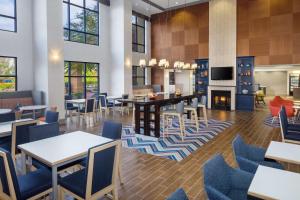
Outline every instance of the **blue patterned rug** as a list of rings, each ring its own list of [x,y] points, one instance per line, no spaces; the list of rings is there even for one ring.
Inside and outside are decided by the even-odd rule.
[[[181,161],[199,148],[211,140],[220,133],[233,124],[232,122],[224,122],[211,119],[208,122],[209,126],[207,128],[203,122],[199,123],[200,125],[199,131],[197,133],[194,123],[188,120],[185,120],[185,131],[186,135],[183,142],[179,134],[180,130],[178,129],[179,125],[178,121],[174,121],[169,129],[169,133],[178,133],[173,135],[168,135],[164,138],[158,138],[136,134],[132,126],[127,126],[123,127],[122,143],[123,147],[129,148],[133,148],[139,151],[139,152],[149,154],[166,158],[177,161]],[[162,127],[161,132],[162,134]]]
[[[264,121],[264,124],[271,127],[276,128],[280,128],[280,125],[279,118],[276,118],[273,122],[272,124],[272,117],[271,115],[267,117],[266,117]],[[289,123],[300,124],[300,121],[298,120],[297,120],[293,122],[292,119],[288,119],[289,121]]]

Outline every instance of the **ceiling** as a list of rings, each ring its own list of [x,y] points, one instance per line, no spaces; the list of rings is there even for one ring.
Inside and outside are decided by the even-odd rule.
[[[208,0],[149,0],[153,3],[166,10],[169,9],[173,9],[178,7],[182,7],[185,5],[189,5],[201,3],[208,2]],[[142,0],[132,0],[132,4],[133,10],[140,13],[145,15],[150,16],[153,14],[157,14],[158,13],[163,12],[163,10],[157,8],[149,4]]]

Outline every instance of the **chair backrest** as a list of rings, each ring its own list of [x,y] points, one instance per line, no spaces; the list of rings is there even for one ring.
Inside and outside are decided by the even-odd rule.
[[[202,105],[206,105],[207,101],[207,96],[203,95],[202,95],[201,99],[201,103]]]
[[[103,145],[97,146],[89,149],[88,154],[88,159],[86,168],[86,199],[90,199],[94,196],[103,194],[107,193],[106,189],[113,186],[117,177],[117,172],[119,165],[119,161],[120,147],[121,141],[113,141],[115,142],[110,142]]]
[[[193,98],[192,100],[192,104],[191,105],[193,108],[197,108],[198,106],[198,98]]]
[[[279,114],[280,123],[281,131],[282,141],[286,140],[285,139],[285,134],[286,136],[288,129],[287,131],[288,125],[288,121],[285,108],[286,107],[282,106],[280,111]]]
[[[230,191],[231,187],[231,183],[230,179],[232,167],[228,166],[224,159],[222,155],[218,154],[204,164],[204,170],[203,168],[204,176],[204,185],[206,190],[206,192],[208,188],[212,188],[224,194],[226,194]],[[210,199],[209,195],[208,198]]]
[[[58,122],[59,114],[59,112],[49,111],[50,110],[46,111],[45,122],[47,123],[51,123]]]
[[[122,99],[129,99],[129,94],[123,94],[122,97]]]
[[[97,101],[93,98],[88,99],[86,101],[85,112],[88,113],[94,112],[95,105],[95,101]]]
[[[105,121],[103,125],[103,127],[102,136],[108,138],[115,140],[117,140],[121,139],[122,133],[122,124],[120,123],[115,122],[111,121]]]
[[[240,157],[248,158],[248,145],[245,143],[240,135],[237,135],[233,141],[232,144],[234,154],[235,158]]]
[[[176,104],[176,112],[182,114],[184,113],[184,101],[179,102],[181,103]]]
[[[13,121],[16,119],[15,114],[14,112],[10,112],[12,113],[0,114],[0,123],[6,122]]]
[[[100,108],[101,107],[102,107],[106,108],[107,106],[107,100],[105,95],[99,95]]]
[[[72,100],[72,96],[67,95],[66,97],[65,95],[65,109],[70,108],[75,106],[71,103],[67,103],[66,101],[68,100]]]
[[[14,122],[12,125],[12,138],[11,153],[14,159],[15,157],[15,156],[18,151],[17,146],[21,144],[24,144],[29,142],[29,127],[34,126],[35,126],[39,123],[38,122],[37,120],[25,120],[27,121]]]
[[[188,200],[188,198],[185,192],[182,188],[180,188],[178,189],[167,198],[166,200]]]
[[[33,126],[29,127],[29,142],[31,142],[48,138],[58,136],[59,134],[59,123],[57,122],[54,123],[44,124],[36,126]]]
[[[0,179],[2,186],[2,191],[0,194],[0,199],[21,199],[20,191],[17,177],[13,161],[10,153],[5,150],[1,148],[0,149]]]
[[[161,92],[161,85],[159,85],[155,84],[157,85],[152,85],[153,92],[156,93]]]

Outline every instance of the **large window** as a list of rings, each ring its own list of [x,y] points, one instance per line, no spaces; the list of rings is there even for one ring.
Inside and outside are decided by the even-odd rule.
[[[145,84],[145,68],[142,68],[137,66],[133,66],[132,69],[132,82],[134,87],[138,87],[146,85]]]
[[[85,98],[89,98],[98,96],[99,92],[99,64],[97,63],[93,63],[75,62],[65,61],[64,70],[64,76],[65,76],[64,80],[65,84],[65,95],[70,96],[75,99]]]
[[[132,15],[132,39],[133,43],[132,44],[132,48],[133,52],[145,53],[145,19],[142,18],[135,15]]]
[[[99,45],[99,4],[98,0],[63,0],[63,14],[64,34],[64,38],[68,41],[77,42],[95,45]]]
[[[0,92],[7,92],[16,91],[17,89],[17,59],[13,57],[1,57],[0,55]]]
[[[0,0],[0,30],[2,30],[16,32],[16,0]]]

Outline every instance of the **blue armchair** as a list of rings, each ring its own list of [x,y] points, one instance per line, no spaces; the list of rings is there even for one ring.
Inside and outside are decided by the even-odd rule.
[[[167,200],[189,200],[185,192],[185,191],[181,188],[177,190],[166,199]]]
[[[51,123],[58,122],[59,116],[59,112],[50,111],[46,111],[45,120],[46,123]]]
[[[235,169],[229,166],[225,161],[222,155],[218,154],[204,164],[204,183],[206,192],[209,199],[214,200],[246,200],[248,197],[247,192],[253,178],[253,174],[243,171],[239,169]]]
[[[232,145],[236,161],[241,169],[243,170],[254,174],[256,171],[258,166],[261,165],[279,169],[283,169],[283,166],[279,163],[274,160],[270,159],[265,159],[265,155],[266,151],[265,149],[249,145],[244,142],[240,135],[237,135],[235,139],[233,140]]]
[[[279,114],[281,131],[282,139],[283,142],[288,142],[293,143],[300,144],[300,125],[290,124],[288,123],[288,119],[286,113],[285,107],[283,106],[282,106],[280,111]]]
[[[117,123],[112,121],[105,121],[103,125],[102,136],[113,140],[120,140],[122,135],[122,125],[121,123]]]
[[[48,170],[40,169],[22,176],[17,176],[15,169],[14,163],[10,153],[4,149],[0,148],[0,178],[2,185],[3,193],[0,195],[3,195],[4,199],[15,199],[20,200],[33,199],[37,199],[42,197],[52,192],[52,179],[51,174]]]

